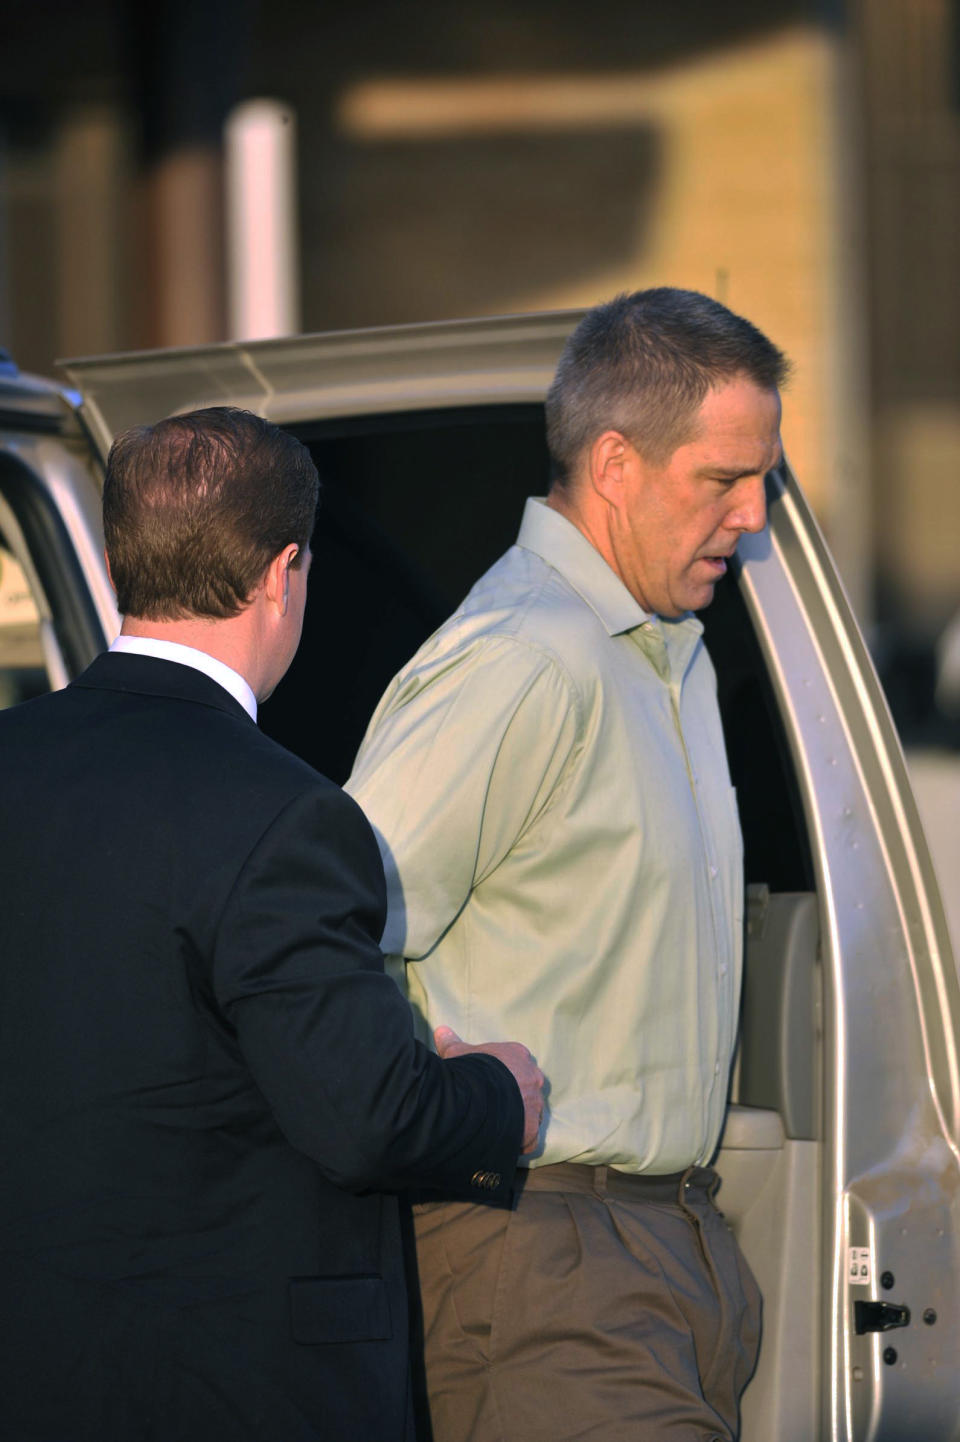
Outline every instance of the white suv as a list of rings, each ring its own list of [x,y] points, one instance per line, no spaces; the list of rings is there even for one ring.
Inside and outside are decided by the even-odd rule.
[[[896,735],[877,679],[818,528],[786,465],[768,478],[769,528],[740,542],[740,559],[702,618],[720,681],[721,707],[746,844],[747,947],[740,1049],[719,1168],[725,1181],[719,1199],[764,1289],[765,1319],[761,1364],[744,1400],[744,1442],[943,1442],[960,1437],[960,996],[944,916]],[[117,619],[100,552],[99,486],[103,457],[116,431],[179,410],[218,403],[246,406],[288,427],[311,447],[325,483],[303,644],[289,676],[263,712],[263,727],[337,780],[344,779],[370,712],[388,679],[494,558],[514,540],[524,497],[547,485],[541,402],[574,315],[539,315],[77,361],[64,368],[75,391],[21,379],[0,364],[0,686],[7,701],[74,676],[116,631]]]

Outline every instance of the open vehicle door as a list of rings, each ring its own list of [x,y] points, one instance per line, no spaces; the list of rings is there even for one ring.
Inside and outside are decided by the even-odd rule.
[[[68,396],[60,387],[22,375],[0,352],[0,705],[8,705],[67,683],[116,633],[119,623],[103,563],[98,464]]]

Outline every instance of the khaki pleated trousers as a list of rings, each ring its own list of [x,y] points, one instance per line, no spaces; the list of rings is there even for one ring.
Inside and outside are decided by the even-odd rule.
[[[740,1396],[756,1365],[760,1324],[760,1293],[738,1246],[712,1199],[718,1180],[707,1168],[668,1178],[628,1177],[609,1168],[566,1164],[532,1170],[511,1211],[450,1201],[415,1206],[418,1263],[423,1300],[426,1368],[434,1442],[667,1442],[736,1442]]]

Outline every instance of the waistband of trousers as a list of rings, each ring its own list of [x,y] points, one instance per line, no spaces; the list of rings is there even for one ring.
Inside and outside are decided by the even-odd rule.
[[[702,1191],[711,1198],[718,1187],[718,1177],[713,1169],[696,1166],[671,1174],[627,1173],[606,1165],[594,1166],[567,1162],[528,1168],[518,1168],[514,1185],[517,1194],[533,1190],[582,1193],[619,1200],[640,1202],[681,1203],[689,1197],[691,1191]]]

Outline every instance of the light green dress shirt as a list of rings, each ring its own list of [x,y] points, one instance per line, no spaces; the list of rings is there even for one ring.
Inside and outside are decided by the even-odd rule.
[[[735,797],[729,778],[713,670],[694,616],[666,622],[646,614],[578,528],[540,501],[529,500],[518,540],[391,683],[371,721],[348,786],[377,831],[387,875],[389,912],[382,946],[408,993],[426,1039],[432,1026],[448,1023],[467,1041],[520,1040],[534,1053],[549,1083],[547,1112],[532,1165],[570,1161],[664,1174],[710,1159],[720,1135],[735,1034],[741,969],[742,851]]]

